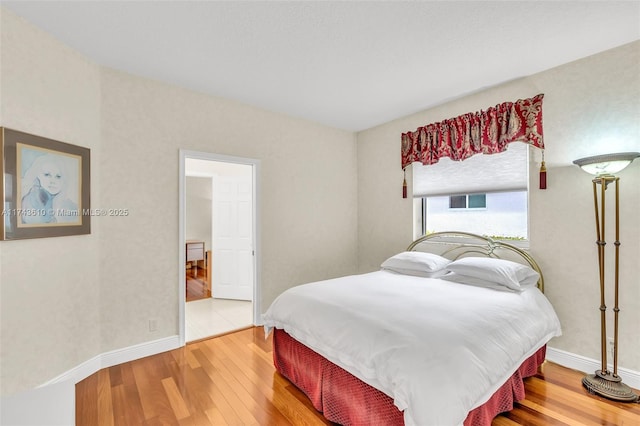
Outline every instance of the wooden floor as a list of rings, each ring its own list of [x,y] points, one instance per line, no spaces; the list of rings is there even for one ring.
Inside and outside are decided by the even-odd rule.
[[[190,268],[186,270],[186,301],[188,302],[202,299],[206,297],[205,292],[205,288],[206,272],[204,268],[197,268],[197,273],[195,268]]]
[[[76,425],[189,425],[194,426],[221,425],[330,425],[311,405],[307,397],[275,371],[273,366],[271,338],[265,340],[262,328],[251,328],[241,331],[188,345],[182,348],[101,370],[76,385]],[[515,409],[496,418],[492,425],[640,425],[640,404],[616,403],[587,393],[581,384],[582,373],[570,370],[546,361],[537,375],[526,380],[526,399],[520,402]]]

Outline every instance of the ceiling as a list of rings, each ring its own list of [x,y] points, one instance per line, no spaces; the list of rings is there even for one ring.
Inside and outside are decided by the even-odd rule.
[[[1,1],[2,6],[36,25],[98,64],[198,91],[350,131],[363,130],[517,78],[527,76],[571,61],[640,39],[640,1],[504,1],[352,2],[272,1],[242,2],[184,1]]]

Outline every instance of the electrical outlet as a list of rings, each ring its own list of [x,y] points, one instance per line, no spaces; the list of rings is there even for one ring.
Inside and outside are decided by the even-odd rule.
[[[614,338],[608,338],[607,341],[608,354],[610,358],[611,362],[613,362],[614,355],[615,349],[615,345]]]
[[[148,324],[149,332],[153,332],[157,331],[157,323],[158,323],[157,319],[149,319]]]

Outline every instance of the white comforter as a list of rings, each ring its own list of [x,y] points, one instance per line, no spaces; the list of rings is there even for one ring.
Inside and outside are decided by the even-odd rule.
[[[297,286],[286,291],[275,300],[263,317],[267,334],[274,327],[283,329],[297,340],[365,382],[392,397],[396,406],[403,411],[406,425],[461,425],[468,412],[484,403],[516,370],[520,364],[553,337],[561,334],[559,321],[547,298],[536,288],[530,288],[520,293],[505,292],[454,283],[442,280],[408,276],[385,271],[380,271]]]

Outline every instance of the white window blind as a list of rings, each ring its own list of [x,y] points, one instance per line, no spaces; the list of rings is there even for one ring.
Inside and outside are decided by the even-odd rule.
[[[519,142],[508,144],[508,149],[502,153],[487,155],[478,154],[463,161],[454,161],[448,158],[443,158],[436,164],[425,166],[418,163],[413,163],[413,196],[417,198],[427,196],[480,193],[527,190],[528,184],[528,144]]]

